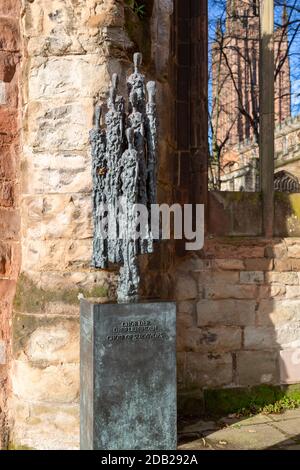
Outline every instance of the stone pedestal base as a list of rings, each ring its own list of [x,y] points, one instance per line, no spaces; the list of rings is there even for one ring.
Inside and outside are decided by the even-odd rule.
[[[81,364],[80,368],[81,380],[81,417],[80,421],[81,449],[122,450],[175,450],[177,443],[176,410],[176,303],[166,302],[123,304],[98,304],[85,300],[81,300]]]

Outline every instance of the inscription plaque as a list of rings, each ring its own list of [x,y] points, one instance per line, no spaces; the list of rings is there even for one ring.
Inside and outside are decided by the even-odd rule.
[[[99,304],[83,299],[81,303],[81,351],[80,355],[81,395],[80,400],[81,416],[80,423],[81,449],[118,450],[175,450],[177,444],[176,407],[176,304],[172,302],[162,302],[127,304]]]

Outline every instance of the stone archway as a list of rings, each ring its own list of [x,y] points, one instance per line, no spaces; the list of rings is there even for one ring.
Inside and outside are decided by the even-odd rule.
[[[298,178],[290,173],[286,171],[283,170],[276,173],[275,172],[274,179],[274,190],[276,191],[283,192],[298,193],[300,190],[300,184]]]

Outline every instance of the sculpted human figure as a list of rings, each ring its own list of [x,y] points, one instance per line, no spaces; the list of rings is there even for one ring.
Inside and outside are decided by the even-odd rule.
[[[108,258],[110,262],[115,263],[122,262],[120,242],[118,236],[117,210],[118,204],[118,188],[120,176],[120,166],[119,162],[123,151],[124,133],[124,101],[122,97],[117,95],[118,89],[118,77],[115,73],[112,78],[112,83],[110,90],[108,104],[108,111],[105,119],[107,130],[107,139],[106,156],[108,164],[108,176],[106,180],[106,199],[108,207],[108,213],[110,218],[108,222]]]
[[[143,115],[145,112],[145,76],[140,72],[140,68],[142,64],[142,53],[135,53],[133,57],[134,65],[134,72],[129,77],[127,81],[128,92],[129,96],[130,103],[132,103],[132,96],[135,92],[137,96],[137,108]],[[131,111],[131,108],[128,110]]]
[[[90,132],[90,139],[92,150],[92,165],[93,187],[93,201],[94,223],[94,228],[93,253],[92,266],[99,268],[107,268],[107,240],[103,237],[103,233],[101,233],[103,221],[105,217],[103,213],[103,206],[106,202],[106,196],[105,192],[107,172],[106,145],[106,131],[100,127],[100,123],[102,112],[101,106],[97,106],[95,110],[95,127]]]
[[[157,199],[157,126],[156,92],[156,86],[155,82],[151,81],[147,83],[148,100],[146,108],[147,120],[147,144],[148,154],[147,169],[148,179],[147,183],[149,200],[148,198],[149,205],[156,203]]]
[[[150,217],[142,223],[136,205],[141,204],[146,208],[150,209],[152,203],[156,203],[157,132],[157,127],[155,95],[156,91],[154,82],[148,82],[147,87],[148,102],[146,104],[146,96],[145,77],[140,71],[142,55],[138,53],[134,55],[134,71],[128,79],[128,113],[126,117],[124,97],[118,95],[118,76],[114,73],[109,93],[108,104],[108,111],[105,116],[106,131],[100,127],[100,121],[102,109],[97,107],[95,111],[95,126],[90,135],[92,149],[94,237],[92,265],[97,268],[107,268],[110,262],[121,264],[117,294],[119,303],[137,301],[140,279],[138,268],[138,255],[144,253],[151,253],[153,249],[153,242],[150,230]],[[143,238],[138,239],[136,235],[137,230],[141,232]],[[103,204],[107,205],[103,211]],[[144,226],[142,231],[139,227]]]
[[[138,203],[147,205],[147,187],[146,189],[147,170],[145,156],[145,128],[143,115],[138,110],[138,100],[136,92],[132,92],[131,99],[132,111],[128,118],[128,122],[129,126],[133,129],[134,135],[134,144],[138,154],[139,169],[138,178]]]
[[[134,129],[130,128],[126,130],[126,135],[128,142],[128,149],[123,153],[121,161],[122,175],[121,173],[122,189],[122,196],[126,208],[124,220],[124,231],[122,232],[123,242],[123,265],[120,269],[120,280],[118,290],[118,297],[119,301],[126,302],[137,300],[139,281],[140,281],[137,262],[138,246],[135,236],[136,223],[135,206],[138,200],[139,158],[138,152],[135,147],[134,138]]]

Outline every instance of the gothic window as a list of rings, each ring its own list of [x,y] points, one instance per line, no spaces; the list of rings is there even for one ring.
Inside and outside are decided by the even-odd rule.
[[[291,138],[287,142],[294,142],[281,152],[283,134],[298,134],[300,129],[300,91],[299,68],[300,38],[300,12],[294,0],[208,0],[210,69],[209,80],[209,139],[210,177],[215,183],[209,185],[212,190],[227,190],[227,183],[223,185],[224,170],[228,162],[233,159],[239,163],[241,168],[245,162],[249,168],[255,166],[259,168],[258,162],[263,154],[273,152],[273,164],[278,172],[287,163],[284,156],[288,153],[293,161],[289,164],[296,177],[300,174],[300,162],[296,166],[293,162],[300,158],[299,142]],[[274,10],[274,27],[272,28],[274,53],[274,70],[268,59],[268,45],[265,49],[264,60],[261,53],[263,40],[261,12],[262,8],[261,2]],[[262,126],[263,116],[274,113],[275,126],[273,144],[271,140],[273,129]],[[274,85],[274,109],[261,111],[260,96],[264,97],[266,106],[270,105],[270,97]],[[232,178],[239,178],[239,168],[232,170]],[[256,191],[258,186],[254,182],[252,189],[249,185],[247,191]],[[267,84],[269,79],[274,73],[274,84]],[[260,90],[260,82],[265,83],[263,87],[269,95]],[[219,178],[210,173],[217,170]],[[235,188],[239,189],[239,184],[234,184]],[[260,180],[264,177],[261,170]],[[275,152],[277,157],[275,162]]]
[[[300,186],[298,178],[290,173],[286,171],[280,171],[274,174],[274,182],[275,190],[281,192],[285,192],[296,193],[300,191]]]

